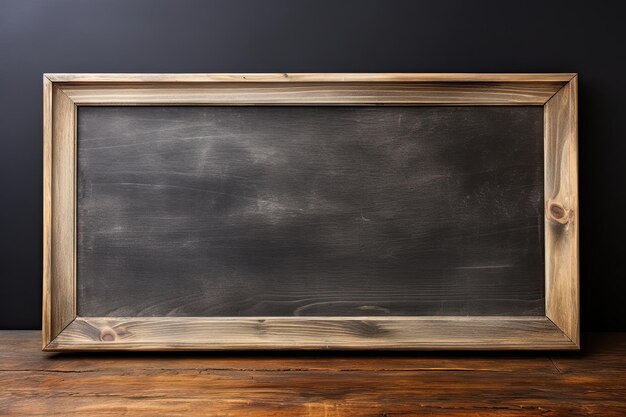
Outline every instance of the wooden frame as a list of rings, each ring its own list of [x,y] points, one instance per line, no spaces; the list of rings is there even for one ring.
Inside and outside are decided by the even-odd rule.
[[[276,349],[579,349],[579,329],[577,145],[577,74],[47,74],[43,76],[44,90],[44,251],[43,274],[43,349],[49,351],[95,350],[165,350]],[[474,105],[535,105],[544,107],[545,207],[545,317],[272,317],[226,318],[198,317],[186,318],[78,317],[76,313],[76,242],[75,238],[76,174],[76,106],[93,105],[196,105]]]

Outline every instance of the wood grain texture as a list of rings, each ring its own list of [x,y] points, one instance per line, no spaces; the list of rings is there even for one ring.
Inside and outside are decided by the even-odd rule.
[[[46,345],[76,317],[75,298],[75,266],[74,262],[75,222],[75,119],[76,109],[74,103],[59,89],[44,80],[44,115],[45,119],[44,126],[44,258],[43,281],[43,344]]]
[[[88,83],[119,82],[123,83],[168,82],[180,83],[191,82],[195,83],[252,82],[335,82],[339,83],[354,82],[505,82],[528,83],[542,83],[546,82],[563,83],[569,82],[576,74],[570,73],[522,73],[518,74],[510,73],[352,73],[249,73],[203,74],[199,73],[191,74],[85,74],[77,73],[73,74],[53,73],[44,75],[54,82]]]
[[[578,201],[577,92],[577,78],[574,78],[545,105],[544,123],[546,166],[545,164],[546,266],[546,316],[556,323],[577,345],[579,342],[579,267],[578,263],[579,229]]]
[[[573,349],[578,348],[551,321],[543,317],[438,317],[434,318],[402,317],[375,318],[369,317],[333,317],[323,318],[295,317],[239,317],[235,318],[167,317],[86,318],[78,317],[45,349],[51,351],[120,350],[215,350],[233,349],[238,350],[257,349],[316,350],[385,349],[398,350],[443,349],[472,350],[479,349],[528,350]]]
[[[458,352],[387,352],[349,351],[272,351],[236,352],[232,351],[210,352],[85,352],[41,353],[37,341],[38,331],[0,331],[0,371],[46,370],[50,372],[96,372],[104,370],[123,372],[137,367],[149,372],[186,370],[237,369],[244,371],[273,371],[277,372],[307,370],[320,372],[355,369],[372,372],[418,370],[491,371],[553,373],[557,370],[546,352],[523,352],[487,353],[472,351]],[[599,362],[606,362],[616,369],[626,368],[626,363],[616,355],[599,355],[595,361],[583,364],[586,370],[594,366],[600,370]],[[572,355],[565,355],[559,362],[559,366],[569,370],[576,364]],[[626,346],[613,343],[604,346],[611,346],[615,353],[625,350]],[[611,343],[611,335],[606,335],[599,341]],[[530,361],[524,359],[531,355],[536,360]],[[483,360],[490,356],[498,360]]]
[[[39,332],[1,332],[0,340],[0,416],[106,416],[110,415],[157,416],[246,416],[368,417],[421,415],[478,417],[565,416],[595,416],[620,417],[626,414],[626,334],[585,335],[585,348],[582,352],[554,353],[423,353],[403,354],[314,352],[304,354],[263,352],[254,354],[226,352],[211,355],[192,353],[145,353],[49,354],[38,351]]]
[[[71,322],[76,313],[74,260],[75,232],[68,232],[74,226],[74,213],[66,203],[74,203],[74,186],[69,180],[68,173],[75,173],[72,163],[76,145],[66,139],[75,134],[76,122],[75,112],[77,104],[102,105],[142,105],[185,104],[264,105],[283,104],[299,106],[308,104],[352,105],[517,105],[524,104],[543,105],[554,97],[569,82],[565,89],[569,91],[569,108],[576,107],[575,74],[48,74],[44,80],[44,269],[43,337],[45,347],[63,328],[63,324]],[[559,242],[561,256],[552,256],[553,245],[546,245],[546,263],[557,262],[551,266],[546,266],[546,272],[557,279],[546,281],[546,312],[556,324],[543,336],[533,331],[529,333],[531,341],[535,336],[550,344],[555,329],[568,339],[563,342],[567,349],[578,348],[577,326],[572,323],[578,323],[577,210],[570,212],[563,206],[550,204],[546,194],[546,207],[553,208],[546,221],[569,225],[561,229],[571,230],[572,221],[566,214],[575,213],[576,239],[565,239],[576,244],[576,251]],[[546,107],[546,120],[559,120],[556,102],[566,103],[562,96],[557,95],[552,105]],[[576,167],[571,164],[560,165],[562,174],[576,182]],[[447,326],[444,321],[441,329],[442,343],[451,338],[456,325]],[[564,270],[559,263],[569,263],[577,274],[553,273]],[[554,172],[552,165],[556,159],[546,157],[546,173]],[[569,130],[576,131],[576,118],[571,116]],[[359,95],[352,86],[360,83],[365,94]],[[281,85],[292,85],[295,89],[291,95]],[[546,156],[549,152],[551,137],[546,135]],[[58,187],[62,183],[68,184],[69,193]],[[554,127],[549,132],[563,132],[562,127]],[[486,342],[481,348],[498,348]],[[551,127],[564,123],[545,123]],[[223,87],[232,87],[235,91],[226,91]],[[196,95],[193,91],[193,85],[199,88]]]
[[[144,107],[88,107],[79,109],[78,148],[78,315],[88,317],[111,316],[449,316],[540,316],[544,314],[543,195],[543,109],[539,107]]]
[[[78,105],[153,105],[157,104],[196,105],[415,105],[419,104],[430,105],[542,105],[562,87],[563,82],[535,82],[531,83],[511,82],[409,82],[402,83],[384,82],[358,82],[334,83],[314,82],[282,83],[261,82],[241,83],[234,82],[182,83],[139,83],[133,84],[113,83],[63,83],[59,84],[67,96]]]
[[[51,285],[52,277],[52,201],[52,149],[53,129],[52,124],[53,116],[52,114],[53,86],[52,82],[45,76],[43,78],[43,258],[42,273],[43,277],[42,300],[42,342],[43,346],[48,344],[56,334],[53,335],[52,324],[52,303],[54,298]]]

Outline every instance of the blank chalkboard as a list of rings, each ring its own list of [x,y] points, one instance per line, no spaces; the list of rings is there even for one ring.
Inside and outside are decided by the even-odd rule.
[[[222,106],[78,107],[77,152],[77,313],[81,316],[432,316],[461,315],[544,316],[544,213],[543,106]]]

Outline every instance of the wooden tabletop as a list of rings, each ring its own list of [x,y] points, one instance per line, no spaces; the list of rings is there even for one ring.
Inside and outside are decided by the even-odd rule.
[[[419,415],[454,416],[626,416],[626,334],[583,334],[581,352],[559,353],[428,353],[400,354],[319,352],[315,353],[195,353],[53,354],[40,352],[40,331],[2,331],[0,335],[0,415],[121,416],[168,416],[191,415],[214,416],[360,416],[383,417]]]

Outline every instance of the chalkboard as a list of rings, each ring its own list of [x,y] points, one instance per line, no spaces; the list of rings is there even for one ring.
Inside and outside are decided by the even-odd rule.
[[[543,316],[545,304],[543,106],[79,106],[77,115],[76,298],[79,317],[134,316],[482,316]]]

